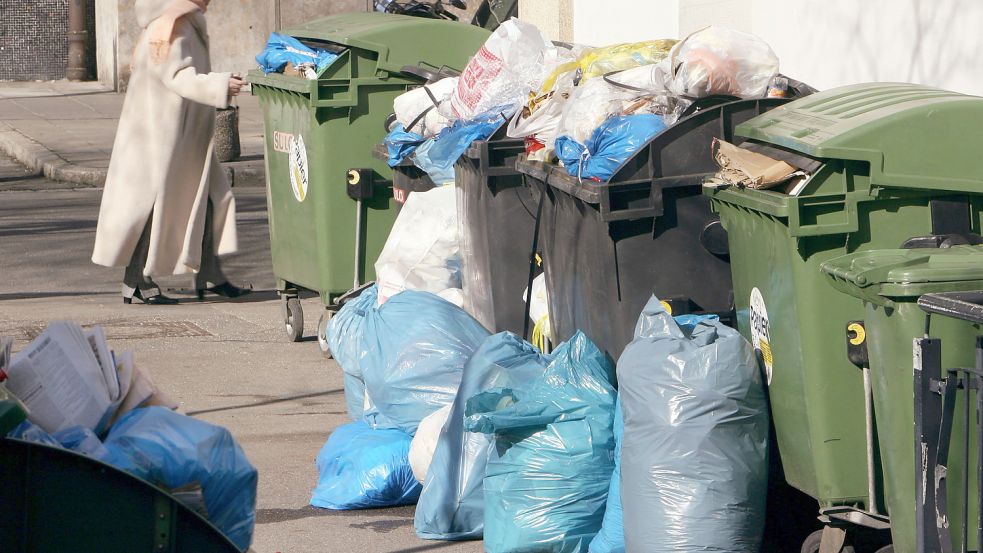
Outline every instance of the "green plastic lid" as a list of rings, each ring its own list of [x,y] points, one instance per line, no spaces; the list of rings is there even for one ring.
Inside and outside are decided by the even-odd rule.
[[[866,161],[870,163],[871,184],[891,187],[973,192],[978,193],[983,187],[983,156],[979,155],[979,146],[983,141],[983,98],[917,85],[902,83],[870,83],[837,88],[808,96],[783,105],[738,126],[735,134],[796,151],[816,158]]]
[[[942,249],[928,248],[910,249],[873,250],[838,257],[823,263],[820,268],[830,279],[832,286],[843,292],[877,304],[891,305],[894,299],[908,298],[913,301],[923,294],[975,290],[983,289],[983,247],[960,245]]]

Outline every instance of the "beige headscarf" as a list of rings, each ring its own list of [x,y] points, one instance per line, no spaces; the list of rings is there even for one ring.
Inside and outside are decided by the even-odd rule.
[[[149,53],[152,61],[158,64],[162,63],[167,59],[173,37],[175,25],[180,18],[198,11],[205,12],[207,8],[205,0],[171,0],[157,17],[147,26]]]

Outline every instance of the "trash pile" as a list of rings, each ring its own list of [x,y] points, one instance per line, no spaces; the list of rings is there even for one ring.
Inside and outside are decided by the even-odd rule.
[[[294,37],[273,32],[270,37],[263,51],[256,56],[256,60],[262,70],[266,73],[281,73],[292,76],[301,76],[309,80],[316,80],[321,72],[339,56],[322,48],[311,48],[305,45]]]
[[[12,340],[5,340],[0,351],[0,385],[22,402],[29,416],[6,436],[69,450],[113,466],[166,490],[217,527],[243,552],[251,544],[255,520],[257,472],[227,429],[174,412],[177,405],[159,390],[135,362],[131,352],[116,353],[109,348],[101,327],[85,329],[72,322],[55,322],[16,355],[9,355]]]
[[[786,97],[795,84],[779,73],[779,59],[767,44],[750,34],[719,27],[708,27],[681,40],[663,39],[595,48],[550,43],[535,26],[513,19],[502,24],[476,54],[460,76],[448,76],[405,93],[394,102],[394,125],[385,140],[391,168],[409,158],[438,185],[453,182],[453,164],[473,141],[486,139],[501,129],[508,137],[524,139],[530,160],[559,161],[571,175],[604,183],[642,145],[680,119],[708,105],[745,98]]]

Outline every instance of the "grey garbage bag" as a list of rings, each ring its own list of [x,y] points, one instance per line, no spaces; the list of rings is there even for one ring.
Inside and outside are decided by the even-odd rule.
[[[633,342],[627,346],[617,365],[624,419],[621,465],[621,490],[627,551],[648,553],[701,551],[743,553],[759,551],[764,523],[767,480],[768,411],[763,380],[750,344],[737,332],[712,317],[685,316],[674,320],[654,296],[644,309],[638,321]]]

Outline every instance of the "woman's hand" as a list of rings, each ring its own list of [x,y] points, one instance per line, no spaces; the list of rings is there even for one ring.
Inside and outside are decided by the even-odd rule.
[[[244,82],[240,76],[236,75],[232,75],[230,78],[228,87],[229,91],[229,97],[232,98],[238,95],[243,87],[244,86]]]

